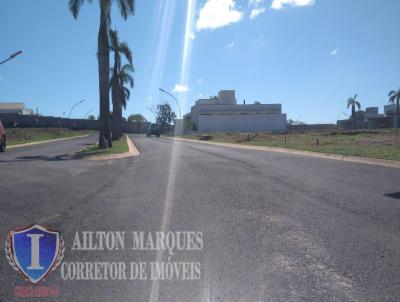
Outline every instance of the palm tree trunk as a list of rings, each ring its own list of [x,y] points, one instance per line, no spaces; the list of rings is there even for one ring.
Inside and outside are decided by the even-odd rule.
[[[118,124],[117,120],[118,116],[118,112],[119,90],[118,83],[117,81],[113,81],[112,86],[112,102],[113,106],[112,125],[112,140],[117,140],[119,139],[118,128]],[[114,79],[117,79],[117,75],[114,71]]]
[[[353,130],[355,130],[356,126],[356,115],[355,110],[355,106],[353,103],[352,108],[352,116]]]
[[[122,136],[123,129],[122,128],[122,105],[120,100],[117,105],[117,116],[116,114],[117,122],[117,126],[119,138],[123,137]]]
[[[98,37],[98,59],[99,81],[100,108],[99,127],[99,147],[103,149],[104,148],[111,147],[112,145],[110,134],[109,107],[109,44],[107,28],[106,17],[106,12],[101,8],[100,21],[100,25]]]

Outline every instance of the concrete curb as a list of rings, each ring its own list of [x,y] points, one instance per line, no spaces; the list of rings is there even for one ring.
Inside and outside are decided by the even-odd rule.
[[[140,153],[138,149],[136,147],[133,142],[129,137],[130,136],[126,135],[127,142],[129,149],[129,151],[124,153],[117,154],[103,155],[95,155],[84,157],[84,159],[91,160],[111,160],[124,158],[138,156]]]
[[[232,148],[252,150],[265,151],[298,155],[327,159],[343,161],[365,164],[385,167],[396,168],[400,169],[400,161],[380,159],[352,156],[348,156],[326,153],[322,153],[316,152],[282,148],[276,147],[258,146],[244,145],[229,143],[225,143],[204,141],[200,141],[191,139],[179,138],[168,138],[175,140],[192,142],[213,145]]]
[[[11,149],[24,147],[41,144],[53,142],[62,141],[66,140],[80,138],[87,137],[90,135],[83,135],[81,136],[77,136],[64,138],[49,140],[35,142],[23,144],[14,145],[10,146],[7,146],[7,149]]]

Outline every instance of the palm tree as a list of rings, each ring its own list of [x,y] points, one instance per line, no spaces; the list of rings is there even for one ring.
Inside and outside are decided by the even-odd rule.
[[[347,107],[348,109],[351,105],[352,111],[352,119],[353,129],[357,128],[356,127],[356,108],[357,106],[360,111],[361,106],[359,102],[357,100],[358,95],[357,94],[353,97],[349,98],[347,102]]]
[[[132,53],[128,46],[127,42],[120,42],[118,32],[115,30],[109,30],[110,44],[110,48],[114,53],[114,66],[112,70],[111,83],[113,111],[112,135],[112,139],[115,140],[119,139],[122,135],[121,118],[122,120],[121,94],[119,75],[121,71],[121,55],[124,55],[128,62],[132,67]]]
[[[121,124],[122,118],[122,108],[126,108],[128,99],[130,98],[130,90],[124,85],[128,84],[130,88],[134,88],[134,80],[132,74],[134,70],[133,66],[129,64],[124,64],[119,71],[120,72],[115,72],[115,66],[112,70],[113,75],[111,81],[113,89],[113,97],[117,98],[115,102],[115,107],[113,110],[113,131],[113,139],[119,139],[122,135],[122,128]]]
[[[396,107],[397,119],[396,128],[400,128],[400,104],[399,106],[400,100],[400,89],[396,91],[394,90],[390,91],[389,96],[389,102],[392,103],[396,103]]]
[[[111,23],[111,7],[113,2],[117,1],[121,15],[126,20],[130,14],[134,14],[135,0],[103,0],[99,0],[100,14],[100,22],[98,36],[98,50],[97,54],[98,58],[99,84],[100,106],[99,148],[107,148],[107,146],[112,146],[110,131],[109,110],[110,110],[109,93],[109,70],[110,66],[109,61],[109,54],[110,52],[108,30]],[[74,18],[77,19],[81,6],[86,2],[92,2],[92,0],[69,0],[69,7]]]

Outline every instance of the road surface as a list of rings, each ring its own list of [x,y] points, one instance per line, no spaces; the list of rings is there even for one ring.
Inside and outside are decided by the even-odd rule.
[[[339,161],[267,152],[236,149],[134,135],[134,140],[141,153],[138,157],[107,161],[74,160],[69,157],[76,150],[96,140],[92,137],[75,139],[9,150],[0,156],[0,243],[4,245],[8,231],[35,223],[61,231],[65,242],[65,256],[62,263],[129,262],[200,263],[201,275],[198,280],[183,280],[179,277],[168,280],[114,280],[71,280],[62,275],[61,265],[37,286],[59,288],[59,297],[47,301],[299,301],[400,301],[400,170]],[[156,232],[161,230],[176,232],[202,232],[203,248],[196,250],[178,250],[171,254],[164,250],[132,250],[132,231]],[[84,231],[126,232],[126,243],[124,249],[110,250],[72,250],[76,237]],[[16,286],[27,287],[31,286],[9,264],[2,249],[0,256],[0,301],[41,301],[36,298],[16,298]]]

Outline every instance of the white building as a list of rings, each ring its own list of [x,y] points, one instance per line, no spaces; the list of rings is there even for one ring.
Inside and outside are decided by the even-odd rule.
[[[33,115],[33,110],[26,108],[24,103],[0,103],[0,113],[6,113],[26,115]]]
[[[385,105],[384,108],[384,112],[385,116],[387,116],[391,118],[391,122],[393,127],[396,127],[397,125],[397,104],[395,103],[393,104]]]
[[[206,99],[199,99],[191,109],[191,112],[185,115],[184,119],[190,118],[200,132],[286,132],[286,114],[281,113],[281,104],[236,104],[235,90],[220,90],[217,97]]]

